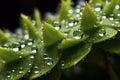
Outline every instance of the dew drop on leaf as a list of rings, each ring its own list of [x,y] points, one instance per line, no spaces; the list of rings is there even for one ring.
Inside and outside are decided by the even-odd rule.
[[[35,74],[39,73],[39,71],[34,71]]]
[[[12,51],[19,51],[19,48],[17,47],[12,49],[14,50]]]

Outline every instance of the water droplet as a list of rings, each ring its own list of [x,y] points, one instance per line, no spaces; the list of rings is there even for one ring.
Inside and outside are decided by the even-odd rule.
[[[3,47],[8,48],[9,46],[9,44],[7,43],[3,45]]]
[[[49,66],[53,64],[52,62],[47,62],[48,67]]]
[[[32,53],[36,53],[38,51],[36,49],[31,51]]]
[[[100,33],[99,36],[103,37],[105,35],[102,33]]]
[[[30,66],[33,64],[28,64]]]
[[[114,18],[112,17],[110,17],[109,20],[114,20]]]
[[[22,72],[24,71],[19,71],[20,74],[24,73]]]
[[[28,70],[28,74],[29,73],[32,71]]]
[[[75,12],[78,13],[80,12],[80,9],[76,9]]]
[[[115,24],[112,24],[113,27]]]
[[[80,14],[76,14],[77,19],[79,16],[80,18]]]
[[[80,39],[82,37],[76,36],[74,36],[74,39]]]
[[[120,16],[120,14],[117,14],[117,16]]]
[[[63,60],[62,62],[61,60],[61,66],[64,66],[65,65]]]
[[[34,56],[30,56],[31,60],[32,59],[36,58]]]
[[[15,70],[12,70],[12,72],[15,72]]]
[[[96,13],[97,12],[101,11],[101,9],[102,8],[98,7],[96,8],[95,9]]]
[[[120,9],[120,6],[118,4],[117,6],[116,4],[115,9]]]
[[[39,73],[39,71],[34,71],[35,74]]]
[[[19,56],[19,58],[22,58],[22,56]]]
[[[82,12],[80,12],[80,15],[82,15]]]
[[[18,46],[17,48],[13,48],[13,51],[19,51],[19,50]]]
[[[10,78],[12,76],[9,75],[6,77]]]
[[[73,13],[73,9],[71,9],[70,8],[69,13]]]
[[[101,37],[105,36],[105,32],[106,33],[104,28],[102,29],[101,30],[99,34],[100,38]]]
[[[119,24],[119,22],[117,21],[114,23]]]
[[[106,16],[102,16],[102,19],[106,19],[107,17]]]
[[[32,45],[32,42],[28,42],[27,45],[30,46]]]
[[[25,34],[24,37],[25,39],[29,39],[29,35],[27,34]]]
[[[34,68],[38,69],[39,67],[38,66],[34,66]]]
[[[58,26],[56,26],[55,29],[58,30],[61,28]]]
[[[74,25],[74,23],[72,22],[68,24],[70,27]]]
[[[33,25],[37,24],[36,23],[36,21],[34,20],[32,20]]]
[[[21,48],[24,48],[25,46],[25,44],[23,44],[22,43]]]
[[[64,37],[67,38],[68,34],[66,33],[64,33]]]

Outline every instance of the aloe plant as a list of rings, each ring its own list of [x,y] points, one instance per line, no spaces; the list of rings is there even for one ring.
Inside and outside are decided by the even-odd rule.
[[[100,72],[95,72],[94,68],[92,72],[92,73],[86,70],[85,70],[87,66],[91,69],[89,66],[93,65],[101,67],[99,68],[105,70],[110,80],[118,80],[120,79],[119,74],[120,66],[119,61],[117,62],[116,60],[119,60],[120,50],[120,25],[120,0],[112,0],[108,1],[102,0],[90,0],[87,4],[87,2],[77,4],[76,7],[72,7],[72,3],[71,0],[61,0],[61,4],[59,9],[57,15],[46,15],[46,17],[44,21],[41,20],[39,11],[35,8],[34,15],[33,20],[32,20],[27,16],[23,14],[21,14],[21,25],[22,29],[18,29],[15,33],[12,33],[8,31],[4,31],[0,30],[0,79],[3,80],[32,80],[34,79],[39,80],[37,79],[44,80],[61,80],[63,76],[67,76],[75,72],[75,68],[76,66],[78,70],[80,69],[84,71],[78,74],[83,75],[85,74],[87,77],[87,72],[95,74]],[[88,65],[84,66],[84,62],[85,60]],[[81,76],[80,79],[82,79]],[[72,71],[71,73],[69,72]]]

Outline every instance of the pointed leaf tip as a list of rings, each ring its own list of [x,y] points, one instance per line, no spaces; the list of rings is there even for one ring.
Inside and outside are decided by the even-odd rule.
[[[44,44],[45,46],[49,46],[54,44],[62,40],[64,37],[62,33],[54,28],[53,26],[45,22],[44,23],[43,28],[44,26],[43,32],[43,36]]]
[[[84,31],[90,30],[90,29],[94,28],[94,24],[95,25],[97,21],[97,17],[93,10],[90,6],[89,4],[85,3],[85,7],[82,13],[83,13],[81,23],[81,29]]]

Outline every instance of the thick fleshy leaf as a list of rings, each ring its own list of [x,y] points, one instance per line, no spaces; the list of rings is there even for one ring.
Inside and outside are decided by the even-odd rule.
[[[71,47],[78,44],[83,41],[87,39],[89,37],[87,35],[83,36],[83,37],[79,39],[79,36],[78,39],[72,38],[63,39],[61,43],[58,45],[58,49],[64,49],[70,47]]]
[[[89,30],[94,28],[94,24],[95,25],[97,21],[97,17],[95,13],[93,11],[91,7],[86,3],[85,7],[82,13],[81,26],[80,28],[85,31]]]
[[[111,52],[109,53],[113,53],[120,54],[120,39],[115,38],[115,39],[108,40],[104,42],[101,43],[100,46],[102,48],[105,50]]]
[[[31,70],[30,76],[30,80],[41,76],[45,74],[51,70],[58,62],[61,56],[61,55],[58,51],[57,47],[55,46],[51,46],[46,48],[40,47],[39,49],[37,55],[36,53],[34,64]]]
[[[53,26],[45,22],[44,21],[44,25],[42,26],[44,26],[43,31],[43,36],[44,44],[46,47],[52,45],[53,45],[58,42],[62,40],[64,37],[62,33],[54,28]]]
[[[108,5],[105,6],[102,12],[104,13],[102,14],[105,14],[106,16],[110,16],[108,15],[113,14],[113,12],[118,1],[119,0],[111,0]]]
[[[3,69],[2,67],[2,70],[0,72],[0,79],[5,80],[17,80],[24,76],[29,70],[31,67],[33,63],[33,59],[29,58],[31,57],[29,55],[28,57],[21,59],[11,63],[7,64],[2,63],[4,64],[2,65],[5,65]]]
[[[109,27],[106,27],[102,28],[96,33],[92,39],[93,43],[96,43],[104,41],[113,37],[117,34],[117,31],[114,29]]]
[[[24,24],[27,26],[25,26],[28,31],[30,38],[36,39],[40,39],[40,34],[38,30],[37,30],[33,24],[28,18],[28,17],[22,14],[21,15],[22,21],[24,21]]]
[[[40,29],[41,27],[41,19],[40,14],[37,8],[36,10],[35,8],[34,12],[34,16],[36,23],[35,25],[37,29]]]
[[[21,58],[19,57],[25,57],[29,55],[29,53],[28,52],[16,51],[13,50],[8,48],[4,48],[0,47],[0,58],[2,59],[7,63],[18,60],[19,59]]]
[[[68,19],[68,10],[70,9],[71,5],[71,0],[61,0],[61,3],[59,13],[59,21],[65,20]]]
[[[109,18],[103,19],[102,20],[100,23],[100,26],[104,26],[116,28],[119,28],[120,23],[118,22],[120,21],[115,20],[112,16],[111,18],[107,19]],[[102,16],[105,17],[107,16]]]
[[[63,54],[60,61],[59,66],[61,69],[65,69],[73,66],[79,62],[80,60],[84,59],[91,50],[92,44],[90,43],[81,43],[79,44],[80,45],[74,46],[65,50],[63,50]]]
[[[11,43],[12,41],[5,35],[3,31],[0,30],[0,45],[2,45],[6,43]]]

